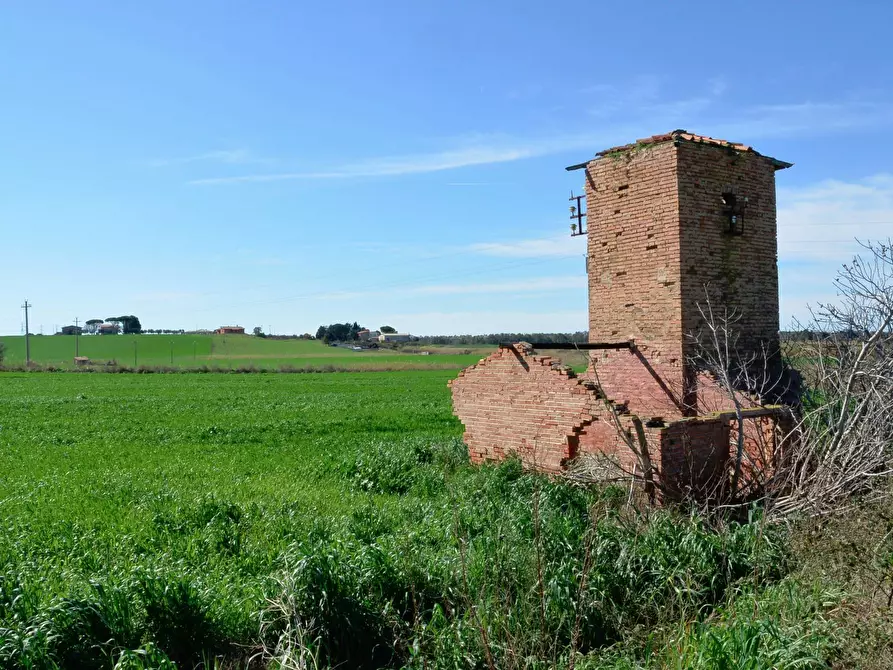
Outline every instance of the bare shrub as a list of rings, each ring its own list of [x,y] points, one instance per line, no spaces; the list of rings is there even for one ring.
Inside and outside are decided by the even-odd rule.
[[[884,243],[862,243],[864,252],[842,267],[833,283],[839,295],[836,304],[819,304],[813,311],[805,341],[797,342],[791,356],[804,376],[807,387],[803,397],[803,416],[796,426],[799,435],[798,446],[790,450],[774,474],[772,508],[776,515],[786,516],[794,513],[820,515],[848,509],[853,493],[871,498],[883,495],[890,489],[886,485],[893,470],[893,243],[889,239]]]
[[[855,495],[874,497],[889,491],[888,478],[893,472],[893,246],[888,243],[862,243],[864,252],[840,269],[834,282],[839,300],[813,308],[811,322],[799,328],[803,338],[787,345],[786,357],[802,376],[804,385],[781,364],[778,352],[739,347],[736,326],[739,316],[733,309],[714,309],[708,299],[701,309],[704,326],[694,337],[697,345],[690,361],[697,369],[707,372],[722,390],[724,399],[734,407],[734,438],[728,502],[732,504],[764,500],[769,517],[778,520],[797,515],[823,515],[848,509]],[[777,444],[750,441],[745,449],[748,413],[776,402],[786,402],[790,420]],[[760,431],[750,431],[750,436],[763,436]]]

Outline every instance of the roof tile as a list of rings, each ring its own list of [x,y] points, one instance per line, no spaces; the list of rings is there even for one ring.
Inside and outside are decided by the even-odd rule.
[[[610,154],[628,151],[637,146],[655,144],[671,141],[676,141],[680,140],[698,143],[727,147],[743,152],[750,152],[760,156],[751,146],[696,134],[682,129],[678,129],[667,133],[661,134],[639,139],[633,144],[620,145],[599,152],[595,155],[600,157]],[[791,164],[773,158],[767,157],[775,163],[778,170],[791,166]]]

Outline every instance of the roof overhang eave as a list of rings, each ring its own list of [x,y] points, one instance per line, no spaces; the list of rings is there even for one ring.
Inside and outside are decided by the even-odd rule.
[[[573,171],[586,168],[591,160],[584,162],[566,167],[565,170],[568,171]]]

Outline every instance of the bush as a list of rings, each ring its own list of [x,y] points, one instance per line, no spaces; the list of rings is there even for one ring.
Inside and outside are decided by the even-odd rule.
[[[91,668],[104,668],[109,666],[116,649],[139,645],[139,625],[132,595],[123,589],[109,586],[93,581],[90,594],[83,598],[63,598],[50,608],[47,614],[53,632],[50,638],[50,655],[64,667]]]
[[[377,442],[364,445],[349,456],[342,466],[342,471],[355,488],[370,492],[388,494],[404,494],[417,486],[423,494],[432,495],[443,487],[443,476],[467,463],[467,450],[459,440],[433,444],[428,441],[415,439],[396,442]]]
[[[203,652],[216,651],[221,648],[225,640],[216,621],[212,618],[206,598],[200,586],[186,576],[162,573],[153,575],[143,574],[139,583],[140,595],[145,607],[147,628],[158,647],[180,667],[192,667],[202,656]]]

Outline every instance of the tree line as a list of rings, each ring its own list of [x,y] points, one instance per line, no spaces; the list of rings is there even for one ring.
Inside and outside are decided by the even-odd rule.
[[[354,322],[334,323],[327,326],[321,325],[316,332],[315,339],[323,341],[327,343],[332,342],[336,342],[355,341],[359,339],[358,333],[368,329],[355,321]],[[397,332],[396,328],[389,325],[384,325],[379,328],[379,332],[392,334]]]
[[[110,329],[101,329],[102,326],[107,325],[115,326],[110,331],[115,333],[134,334],[154,331],[144,331],[139,318],[134,315],[124,315],[115,317],[109,317],[105,319],[93,318],[86,321],[83,327],[72,325],[63,326],[59,331],[62,335],[89,334],[97,334],[102,332],[106,332]],[[163,331],[166,332],[184,332],[182,331]]]
[[[436,345],[492,345],[504,342],[517,342],[521,341],[551,343],[586,343],[588,339],[588,331],[580,331],[572,333],[495,333],[480,335],[446,335],[422,336],[418,337],[418,343]]]

